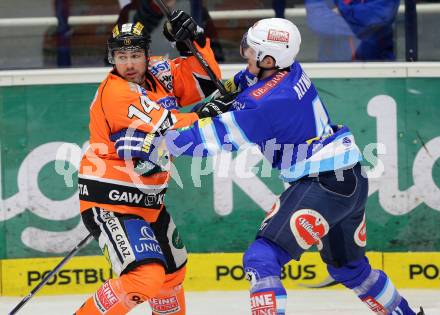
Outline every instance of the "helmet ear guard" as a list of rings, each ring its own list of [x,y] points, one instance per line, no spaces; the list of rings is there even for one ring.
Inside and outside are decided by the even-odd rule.
[[[301,40],[301,36],[297,27],[293,23],[288,20],[279,18],[270,18],[258,21],[253,25],[243,37],[240,51],[244,54],[244,50],[248,47],[252,48],[255,52],[255,57],[258,65],[266,56],[272,57],[275,61],[275,68],[285,68],[290,67],[295,60],[300,48]]]
[[[147,57],[151,41],[149,34],[144,32],[144,25],[140,22],[135,23],[137,24],[128,23],[120,25],[115,25],[112,32],[112,36],[108,39],[107,44],[108,56],[108,60],[110,64],[115,64],[114,57],[114,51],[119,50],[124,50],[126,51],[143,49]]]

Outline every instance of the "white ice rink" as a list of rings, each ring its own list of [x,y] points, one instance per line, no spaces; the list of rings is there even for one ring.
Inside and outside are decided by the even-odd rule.
[[[295,290],[288,292],[287,314],[306,315],[373,315],[350,291],[338,290]],[[222,291],[216,292],[212,291],[203,293],[187,292],[187,315],[235,315],[250,314],[248,307],[248,292],[244,291],[226,292]],[[78,306],[87,298],[83,295],[72,296],[52,296],[34,297],[16,314],[29,315],[72,315]],[[440,290],[401,290],[402,294],[407,297],[413,307],[423,306],[427,315],[440,315]],[[0,315],[6,314],[19,302],[21,298],[0,297]],[[147,305],[141,305],[130,313],[130,315],[151,314]]]

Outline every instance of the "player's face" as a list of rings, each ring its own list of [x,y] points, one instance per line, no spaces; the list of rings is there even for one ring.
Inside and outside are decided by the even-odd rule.
[[[258,75],[259,71],[259,68],[257,67],[256,54],[255,50],[250,47],[247,43],[247,33],[245,33],[242,38],[240,46],[240,53],[243,58],[247,60],[249,73],[250,72],[255,75]]]
[[[114,54],[115,66],[117,71],[125,80],[142,85],[145,80],[145,74],[147,67],[147,59],[145,55],[145,51],[142,49],[137,50],[127,51],[115,51]]]
[[[258,75],[259,71],[259,67],[257,66],[256,55],[255,51],[251,48],[249,47],[245,49],[244,48],[242,55],[243,58],[246,59],[248,66],[248,68],[249,72],[255,75]]]

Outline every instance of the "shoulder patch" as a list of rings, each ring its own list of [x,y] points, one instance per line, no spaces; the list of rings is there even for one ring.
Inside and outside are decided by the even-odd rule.
[[[164,87],[169,91],[172,92],[173,90],[173,82],[171,68],[169,60],[162,57],[158,57],[154,56],[155,57],[150,57],[148,68],[150,72],[155,78],[159,80]]]

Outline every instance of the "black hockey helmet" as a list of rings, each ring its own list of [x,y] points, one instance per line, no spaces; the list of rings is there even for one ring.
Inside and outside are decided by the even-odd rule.
[[[144,25],[140,22],[136,22],[135,24],[131,23],[128,23],[120,25],[118,24],[114,26],[111,37],[107,40],[108,52],[108,60],[110,64],[115,64],[113,56],[114,51],[119,50],[131,50],[144,49],[147,56],[150,44],[150,35],[144,31]]]

